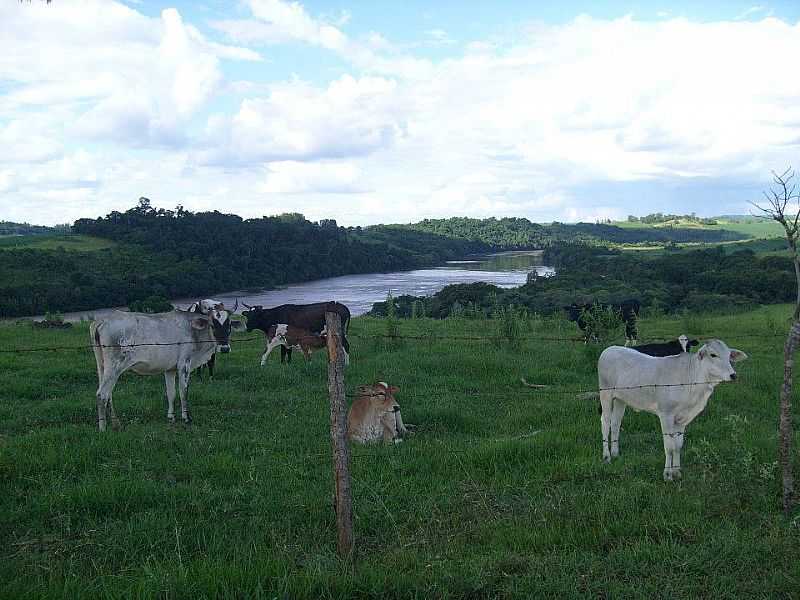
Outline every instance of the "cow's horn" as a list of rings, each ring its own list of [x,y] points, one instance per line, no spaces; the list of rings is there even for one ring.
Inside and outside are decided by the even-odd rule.
[[[243,302],[242,301],[242,305],[247,308],[250,309],[252,309],[252,306],[249,305]]]

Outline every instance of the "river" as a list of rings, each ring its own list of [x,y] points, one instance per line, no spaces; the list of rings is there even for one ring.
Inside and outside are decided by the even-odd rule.
[[[269,307],[288,303],[301,304],[334,300],[347,304],[354,316],[364,314],[371,309],[373,303],[384,300],[390,290],[395,297],[402,295],[428,296],[435,293],[447,285],[461,283],[484,282],[507,288],[516,287],[524,284],[528,273],[535,269],[540,276],[554,273],[553,268],[541,264],[542,251],[514,251],[473,257],[468,259],[448,262],[444,265],[432,268],[398,272],[349,275],[289,285],[278,289],[255,291],[237,291],[213,295],[228,306],[232,306],[238,297],[241,311],[242,303]],[[66,320],[76,321],[91,316],[100,316],[114,309],[100,309],[64,314]],[[196,299],[181,298],[171,301],[177,307],[184,308]]]

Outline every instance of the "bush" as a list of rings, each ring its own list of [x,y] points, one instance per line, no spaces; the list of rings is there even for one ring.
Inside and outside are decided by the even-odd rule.
[[[168,312],[174,310],[174,306],[163,296],[151,296],[143,300],[135,301],[130,303],[129,308],[131,312],[150,313],[155,313]]]

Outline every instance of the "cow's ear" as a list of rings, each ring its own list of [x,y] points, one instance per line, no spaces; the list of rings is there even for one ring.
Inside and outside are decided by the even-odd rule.
[[[736,349],[730,349],[730,362],[738,362],[747,359],[748,355],[745,353]]]
[[[202,330],[208,327],[209,323],[209,319],[193,319],[191,323],[192,328],[196,330]]]
[[[391,386],[387,389],[390,394],[394,394],[400,391],[400,388],[395,386]]]

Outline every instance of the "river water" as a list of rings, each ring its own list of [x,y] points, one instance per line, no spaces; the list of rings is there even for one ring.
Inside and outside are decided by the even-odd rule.
[[[373,303],[384,300],[390,290],[395,297],[408,294],[418,296],[432,295],[447,285],[461,283],[485,282],[505,288],[517,287],[525,283],[527,274],[534,270],[540,275],[553,274],[553,269],[541,264],[542,251],[515,251],[475,257],[463,260],[449,262],[439,267],[409,271],[349,275],[289,285],[279,289],[255,291],[251,290],[217,294],[213,296],[231,307],[238,298],[242,310],[242,303],[270,307],[288,303],[303,304],[333,300],[346,304],[354,316],[364,314],[371,309]],[[100,309],[66,314],[65,320],[76,321],[91,315],[99,317],[113,309]],[[185,308],[196,299],[181,299],[171,300],[176,307]]]

